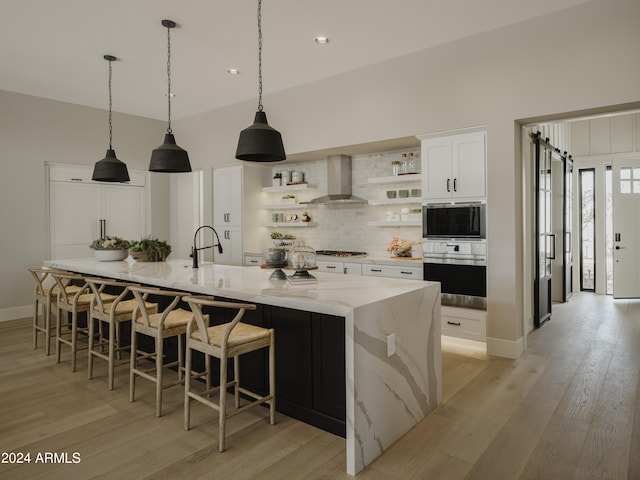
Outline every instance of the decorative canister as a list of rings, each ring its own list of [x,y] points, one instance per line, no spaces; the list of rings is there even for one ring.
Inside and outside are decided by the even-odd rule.
[[[286,170],[281,172],[282,182],[282,186],[286,186],[287,184],[291,182],[291,172]]]
[[[291,174],[291,182],[294,183],[300,183],[304,182],[304,173],[299,171],[293,171]]]
[[[280,173],[276,173],[273,178],[273,182],[272,186],[275,187],[280,187],[281,185],[281,179],[282,181],[281,175]]]

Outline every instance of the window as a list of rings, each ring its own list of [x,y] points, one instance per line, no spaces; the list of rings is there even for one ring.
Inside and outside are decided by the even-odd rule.
[[[580,289],[583,291],[595,291],[595,169],[579,169],[580,217]],[[638,179],[640,183],[640,175]]]
[[[640,168],[628,167],[620,167],[620,193],[625,194],[636,194],[640,193]]]

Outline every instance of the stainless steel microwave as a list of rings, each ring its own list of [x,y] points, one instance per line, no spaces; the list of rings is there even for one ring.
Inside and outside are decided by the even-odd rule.
[[[483,203],[475,203],[439,204],[431,204],[423,205],[422,218],[423,238],[432,239],[444,238],[455,239],[482,239],[486,238],[486,205]]]

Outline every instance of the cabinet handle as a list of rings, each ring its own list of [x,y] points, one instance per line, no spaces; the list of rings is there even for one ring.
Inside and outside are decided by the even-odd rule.
[[[81,178],[72,178],[69,180],[74,181],[80,181],[80,182],[84,180]]]
[[[454,326],[461,326],[461,323],[459,322],[455,322],[447,321],[447,324]]]
[[[329,269],[335,269],[338,268],[334,265],[327,265],[326,268]]]
[[[371,271],[374,272],[382,272],[382,270],[380,269],[373,269],[372,267]]]
[[[402,274],[413,275],[413,272],[409,271],[401,271],[400,273]]]
[[[457,178],[454,178],[453,184],[454,192],[457,192]]]
[[[249,259],[249,263],[258,263],[258,261],[254,259],[250,260]]]
[[[452,191],[450,189],[450,180],[448,177],[447,182],[447,192],[448,192]]]
[[[229,240],[231,239],[230,235],[230,231],[228,230],[226,230],[225,233],[225,238]]]

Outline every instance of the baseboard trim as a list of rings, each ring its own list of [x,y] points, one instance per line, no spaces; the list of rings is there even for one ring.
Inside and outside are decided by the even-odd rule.
[[[487,353],[490,355],[513,359],[520,357],[524,352],[524,337],[522,337],[516,341],[510,341],[502,339],[487,337]]]
[[[33,316],[33,305],[24,305],[26,306],[12,307],[8,308],[0,309],[0,322],[8,321],[13,320],[25,318]]]

